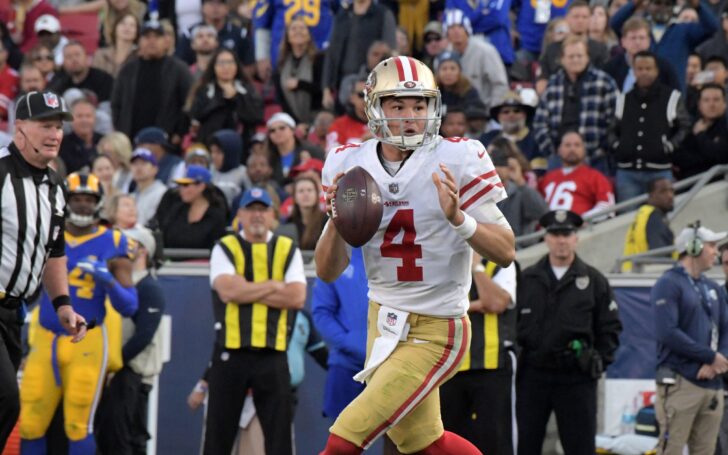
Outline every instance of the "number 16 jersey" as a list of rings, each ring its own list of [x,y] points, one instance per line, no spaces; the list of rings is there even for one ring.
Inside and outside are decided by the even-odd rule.
[[[362,249],[369,283],[369,298],[374,301],[404,311],[438,317],[459,317],[466,313],[469,305],[468,294],[470,288],[472,251],[467,242],[458,236],[447,220],[440,206],[437,189],[432,180],[432,174],[436,173],[444,179],[439,163],[444,163],[453,174],[459,191],[460,209],[472,215],[486,202],[498,202],[507,196],[487,152],[479,141],[462,138],[438,138],[433,143],[416,149],[393,177],[386,171],[378,156],[376,138],[360,144],[349,144],[329,151],[323,171],[323,186],[329,187],[337,173],[359,166],[367,170],[378,184],[383,200],[383,217],[377,233]],[[479,215],[473,217],[488,222]]]

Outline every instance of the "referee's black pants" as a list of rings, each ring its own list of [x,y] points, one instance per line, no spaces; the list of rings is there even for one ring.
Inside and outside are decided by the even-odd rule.
[[[21,325],[18,319],[18,310],[0,306],[0,453],[4,448],[8,437],[12,431],[18,419],[20,408],[19,392],[17,380],[17,373],[22,357],[21,332]]]
[[[579,372],[557,372],[539,369],[525,365],[520,368],[517,381],[517,418],[519,434],[518,455],[541,455],[548,420],[552,411],[555,413],[559,436],[565,455],[582,455],[595,453],[597,398],[597,381]]]
[[[514,435],[513,396],[515,392],[513,386],[512,368],[510,366],[496,370],[476,370],[460,372],[440,387],[441,412],[444,428],[465,438],[472,443],[483,453],[489,455],[514,455],[513,439]]]
[[[208,375],[208,404],[204,443],[204,455],[230,454],[239,428],[240,417],[248,389],[252,389],[256,413],[260,421],[264,435],[266,455],[292,455],[291,425],[292,421],[292,394],[286,353],[267,349],[254,350],[250,349],[240,349],[230,350],[216,349]]]

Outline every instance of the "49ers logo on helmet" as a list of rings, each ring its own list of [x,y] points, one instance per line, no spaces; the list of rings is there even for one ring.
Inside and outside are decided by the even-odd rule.
[[[405,88],[410,89],[414,88],[416,85],[416,83],[412,81],[407,81],[403,84]]]

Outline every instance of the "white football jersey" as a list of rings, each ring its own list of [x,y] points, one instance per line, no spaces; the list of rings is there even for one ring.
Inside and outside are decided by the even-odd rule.
[[[337,173],[359,166],[367,170],[378,184],[383,200],[383,216],[378,231],[370,241],[362,247],[369,284],[369,299],[400,310],[437,317],[457,317],[466,314],[469,305],[468,294],[470,288],[472,251],[466,241],[459,237],[449,223],[440,207],[437,189],[432,180],[433,172],[445,178],[438,164],[443,163],[452,171],[460,191],[461,209],[470,213],[487,201],[498,202],[506,197],[506,193],[487,152],[479,141],[462,138],[438,138],[433,143],[416,149],[393,177],[386,171],[377,154],[377,140],[373,139],[360,144],[348,144],[329,151],[323,171],[323,186],[329,187]]]

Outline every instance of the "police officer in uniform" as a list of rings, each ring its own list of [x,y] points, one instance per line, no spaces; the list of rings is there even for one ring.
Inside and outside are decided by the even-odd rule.
[[[553,410],[556,415],[560,439],[566,455],[579,455],[595,453],[596,416],[597,408],[597,381],[607,366],[613,361],[621,328],[616,303],[607,279],[598,271],[578,258],[575,253],[578,237],[576,231],[584,222],[578,214],[563,209],[546,213],[540,220],[540,225],[546,229],[545,239],[549,253],[534,265],[524,270],[518,286],[518,307],[517,340],[522,349],[517,384],[517,415],[519,431],[518,455],[537,455],[541,453],[547,422]]]

